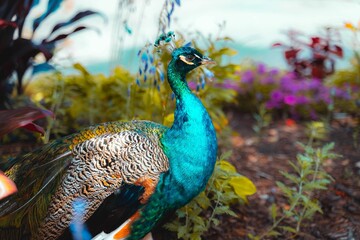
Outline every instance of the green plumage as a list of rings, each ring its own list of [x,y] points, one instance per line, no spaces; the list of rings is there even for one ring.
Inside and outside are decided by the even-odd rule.
[[[130,200],[139,202],[138,209],[139,216],[131,226],[131,232],[127,239],[140,239],[146,235],[167,212],[172,211],[186,204],[203,190],[212,173],[215,163],[217,151],[217,143],[215,131],[211,119],[201,102],[189,89],[185,79],[187,72],[211,61],[192,48],[185,47],[174,50],[168,69],[168,81],[176,97],[176,108],[173,125],[169,128],[147,121],[117,122],[97,125],[51,143],[34,152],[13,160],[11,164],[6,166],[8,176],[14,180],[20,192],[0,202],[0,239],[24,239],[28,238],[39,239],[56,239],[68,226],[72,218],[71,203],[80,197],[88,201],[88,206],[85,210],[85,219],[89,218],[104,200],[113,193],[119,190],[125,194],[119,195]],[[138,193],[126,195],[130,185],[142,186],[141,198],[133,199]]]

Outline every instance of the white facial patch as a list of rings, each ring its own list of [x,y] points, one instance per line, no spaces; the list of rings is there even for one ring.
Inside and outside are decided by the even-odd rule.
[[[194,65],[194,63],[192,62],[187,61],[186,57],[182,55],[179,56],[179,57],[181,61],[182,61],[189,65]]]
[[[194,54],[194,56],[201,60],[202,58],[196,54]]]

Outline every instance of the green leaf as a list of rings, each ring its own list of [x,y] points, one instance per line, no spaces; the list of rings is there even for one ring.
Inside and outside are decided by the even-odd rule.
[[[179,227],[179,225],[174,223],[175,222],[169,222],[171,223],[167,223],[163,225],[164,228],[170,231],[174,231],[174,232],[178,231]]]
[[[218,226],[220,224],[220,220],[216,218],[212,218],[211,220],[212,224],[215,224],[213,225]]]
[[[292,162],[290,161],[288,161],[289,164],[299,175],[300,173],[301,172],[299,167]]]
[[[254,240],[259,240],[261,239],[257,236],[254,236],[254,235],[250,233],[247,235],[249,239]]]
[[[282,235],[280,233],[274,230],[271,231],[269,231],[267,235],[270,236],[274,237]]]
[[[304,190],[309,190],[309,191],[317,189],[324,190],[328,189],[326,185],[327,185],[331,182],[329,180],[325,179],[319,179],[319,180],[307,183],[304,184],[303,187]]]
[[[188,234],[188,230],[186,226],[179,226],[177,230],[177,236],[179,239],[184,237],[184,236]]]
[[[290,197],[293,195],[292,189],[288,187],[283,183],[278,181],[276,181],[276,184],[284,194],[286,196],[289,198]]]
[[[228,151],[227,151],[221,154],[219,158],[221,160],[226,160],[230,158],[232,154],[232,151],[230,150]]]
[[[289,226],[279,226],[277,227],[287,232],[296,233],[297,233],[296,229]]]
[[[275,223],[277,216],[277,207],[275,203],[274,203],[271,205],[271,209],[270,210],[272,219]]]
[[[209,207],[211,206],[211,204],[210,200],[206,195],[204,191],[202,192],[194,199],[196,202],[201,208],[205,210]]]
[[[192,233],[190,236],[190,240],[201,240],[201,237],[199,233]]]
[[[283,210],[284,215],[288,218],[293,217],[295,214],[293,211],[285,210]]]
[[[79,63],[75,63],[74,65],[73,63],[73,67],[78,70],[85,76],[89,76],[90,74],[83,65]]]
[[[279,172],[285,177],[293,182],[293,183],[297,184],[302,180],[300,179],[296,176],[292,174],[282,171]]]

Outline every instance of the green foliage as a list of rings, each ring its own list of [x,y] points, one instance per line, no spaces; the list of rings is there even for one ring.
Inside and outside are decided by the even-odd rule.
[[[233,204],[247,202],[247,196],[254,194],[256,191],[254,184],[247,178],[237,173],[235,167],[226,160],[231,154],[229,151],[219,158],[216,164],[214,172],[208,183],[207,188],[188,204],[184,207],[176,211],[176,219],[168,223],[164,227],[169,230],[176,232],[179,239],[185,239],[196,240],[201,238],[212,226],[216,226],[220,224],[220,215],[227,214],[236,217],[235,212],[231,210],[230,206]]]
[[[128,119],[132,111],[136,110],[143,115],[142,109],[145,109],[147,101],[143,100],[144,97],[140,93],[130,98],[128,92],[136,88],[133,83],[134,79],[128,72],[120,68],[115,69],[113,75],[109,77],[102,75],[91,75],[79,64],[75,64],[74,68],[80,71],[80,75],[65,76],[60,73],[48,75],[30,83],[27,89],[27,93],[32,99],[35,102],[44,104],[48,108],[52,109],[56,115],[57,120],[54,124],[53,133],[61,135],[70,133],[85,126],[101,122],[111,121],[123,119]],[[133,101],[132,105],[133,109],[128,107],[130,101]],[[145,106],[138,107],[140,102]],[[154,96],[153,101],[158,100]],[[159,107],[159,104],[154,105]]]
[[[255,124],[253,125],[253,129],[258,136],[262,136],[261,135],[264,129],[270,125],[272,117],[268,110],[266,108],[264,103],[263,103],[259,105],[258,109],[258,113],[254,113],[253,115],[255,120]]]
[[[358,109],[357,100],[360,99],[360,64],[354,64],[352,68],[340,70],[336,72],[333,76],[326,81],[326,85],[336,87],[342,89],[347,92],[348,98],[334,98],[334,109],[338,111],[347,113],[352,114],[358,114]]]
[[[316,140],[325,140],[327,137],[329,132],[327,131],[329,130],[324,122],[318,121],[311,121],[306,124],[306,134],[309,140],[308,143],[309,146],[312,146],[315,139]]]
[[[142,119],[150,120],[170,126],[172,122],[175,105],[171,90],[167,82],[160,80],[160,73],[162,80],[166,78],[165,67],[170,59],[170,55],[165,52],[158,54],[154,51],[157,56],[152,63],[155,69],[152,73],[144,71],[140,74],[134,75],[120,67],[114,69],[112,74],[108,77],[101,74],[92,75],[79,63],[72,65],[80,74],[66,76],[58,72],[44,76],[32,81],[27,88],[27,94],[31,96],[32,100],[38,104],[44,105],[55,113],[56,119],[52,128],[52,134],[59,135],[65,135],[89,125],[108,121]],[[234,103],[236,98],[236,91],[218,86],[225,78],[231,77],[233,65],[222,63],[222,57],[228,54],[233,54],[231,49],[224,47],[216,48],[215,43],[211,43],[208,51],[209,55],[217,61],[218,65],[212,69],[213,73],[206,69],[199,68],[191,73],[187,78],[189,83],[201,83],[201,87],[192,90],[200,97],[210,114],[216,129],[220,131],[228,127],[228,121],[222,109],[225,103]],[[182,45],[184,41],[181,37],[178,41],[178,45]],[[210,78],[208,83],[204,84],[203,78]],[[145,47],[142,52],[150,53]],[[210,81],[216,75],[216,81]],[[146,68],[150,70],[151,66]]]
[[[5,109],[12,108],[12,94],[14,87],[12,76],[16,74],[16,84],[17,94],[20,95],[23,93],[23,78],[29,67],[32,67],[32,74],[45,71],[54,70],[54,66],[50,64],[50,59],[52,59],[55,52],[56,45],[74,33],[87,29],[89,28],[85,26],[78,26],[70,32],[58,34],[60,29],[61,31],[64,27],[68,28],[83,18],[99,13],[89,10],[79,12],[70,19],[64,22],[60,22],[54,25],[49,35],[42,39],[33,39],[36,34],[36,30],[44,21],[47,17],[55,13],[60,7],[62,0],[47,1],[47,10],[40,16],[33,20],[31,29],[24,32],[24,27],[34,7],[40,3],[40,0],[35,1],[31,0],[27,1],[22,0],[20,1],[6,1],[2,2],[2,9],[0,12],[0,38],[3,39],[0,43],[0,109]],[[35,65],[35,58],[40,54],[44,55],[45,61]],[[26,36],[22,33],[26,32]]]
[[[314,148],[310,146],[301,145],[304,149],[304,154],[297,154],[297,162],[288,162],[294,171],[290,173],[282,171],[279,172],[286,178],[288,183],[277,181],[276,183],[278,187],[282,192],[287,201],[288,207],[280,211],[277,205],[273,204],[270,209],[271,217],[273,221],[272,227],[266,231],[262,236],[250,236],[254,239],[260,239],[266,236],[275,236],[282,235],[282,233],[287,232],[296,235],[300,233],[303,221],[312,219],[315,213],[322,213],[320,204],[316,197],[316,193],[320,191],[327,190],[329,185],[333,179],[323,168],[323,164],[325,160],[338,157],[338,155],[332,152],[335,143],[331,143],[319,148]],[[286,222],[292,224],[284,225],[285,220],[291,220]]]

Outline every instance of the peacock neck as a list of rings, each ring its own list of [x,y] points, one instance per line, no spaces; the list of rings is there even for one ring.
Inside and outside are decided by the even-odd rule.
[[[176,70],[175,64],[174,60],[169,63],[167,75],[168,77],[168,81],[173,92],[174,92],[176,100],[180,100],[190,94],[192,94],[190,89],[189,88],[185,79],[186,73],[181,72]]]
[[[168,197],[170,202],[173,201],[174,205],[182,205],[197,195],[205,186],[212,173],[216,159],[217,151],[217,143],[215,131],[210,116],[201,102],[190,90],[185,80],[185,73],[177,72],[171,61],[168,68],[168,81],[175,95],[176,101],[176,109],[174,115],[174,122],[171,128],[166,132],[161,140],[170,165],[170,176],[167,178],[171,180],[172,195]]]

